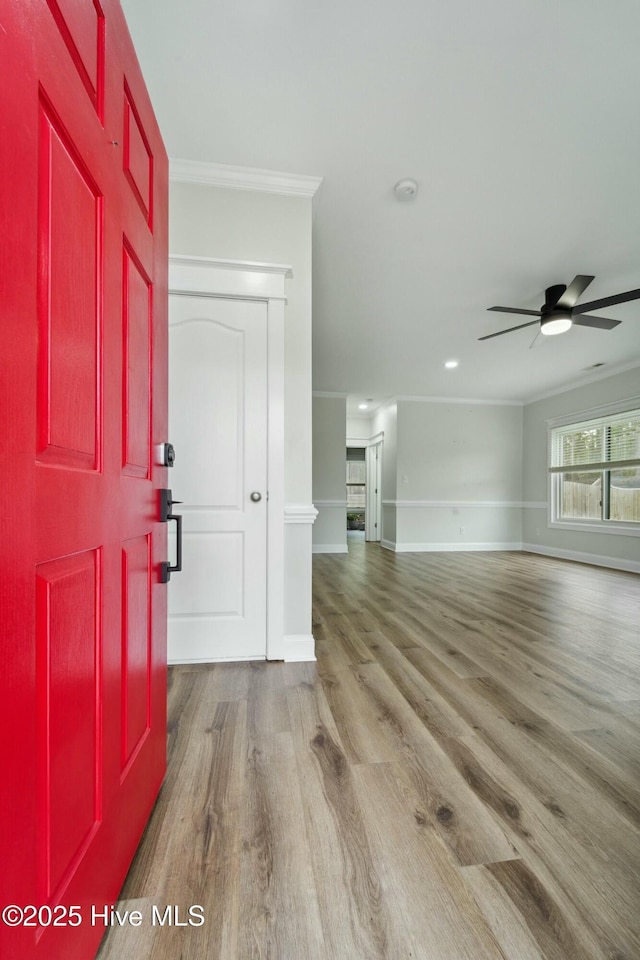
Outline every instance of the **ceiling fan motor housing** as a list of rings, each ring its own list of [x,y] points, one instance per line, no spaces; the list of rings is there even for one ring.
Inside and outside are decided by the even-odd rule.
[[[564,332],[572,326],[572,311],[571,307],[557,306],[558,302],[566,290],[566,285],[559,284],[548,287],[545,292],[545,302],[541,308],[540,329],[543,334],[554,334]]]
[[[556,284],[545,289],[545,303],[542,305],[541,310],[543,316],[553,311],[561,297],[567,288],[565,284]],[[572,312],[568,308],[567,313]],[[558,308],[559,310],[563,308]]]

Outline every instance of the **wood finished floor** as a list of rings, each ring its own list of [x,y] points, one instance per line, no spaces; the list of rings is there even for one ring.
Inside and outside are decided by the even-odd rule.
[[[232,664],[170,670],[169,766],[166,781],[123,891],[120,909],[140,909],[146,921],[141,928],[110,929],[99,954],[100,960],[411,960],[639,960],[640,951],[640,576],[519,553],[393,555],[374,544],[351,544],[349,555],[314,557],[314,625],[318,664]],[[151,926],[151,904],[203,905],[207,922],[201,928]]]

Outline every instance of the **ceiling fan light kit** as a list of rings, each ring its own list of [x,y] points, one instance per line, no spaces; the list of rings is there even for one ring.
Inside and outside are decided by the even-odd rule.
[[[531,316],[537,319],[478,338],[485,340],[527,327],[538,324],[540,333],[547,335],[554,335],[566,332],[574,325],[609,330],[619,325],[621,321],[595,316],[582,316],[592,310],[604,308],[640,298],[640,289],[634,290],[578,305],[577,300],[595,277],[586,275],[576,275],[568,287],[563,284],[558,284],[548,287],[545,292],[545,302],[539,311],[498,306],[487,308],[491,311]]]
[[[569,314],[555,313],[546,318],[542,317],[540,321],[541,328],[540,332],[545,335],[555,335],[566,332],[572,325],[572,320]]]

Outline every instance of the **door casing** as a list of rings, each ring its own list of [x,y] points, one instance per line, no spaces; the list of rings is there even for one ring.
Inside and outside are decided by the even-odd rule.
[[[266,658],[276,660],[285,658],[284,616],[284,357],[285,281],[292,276],[291,266],[285,265],[172,255],[169,259],[169,295],[215,298],[219,297],[263,301],[267,306],[267,431],[268,435],[267,452],[267,602]]]

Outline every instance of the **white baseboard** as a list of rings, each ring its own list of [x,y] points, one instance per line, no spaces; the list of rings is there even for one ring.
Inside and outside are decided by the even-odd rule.
[[[631,560],[608,557],[597,554],[568,550],[523,542],[521,550],[528,552],[563,559],[635,573],[640,573],[640,562]]]
[[[203,664],[225,663],[248,662],[265,662],[265,656],[247,656],[245,657],[220,657],[198,658],[168,658],[167,663],[168,666],[174,666],[194,664],[194,665]]]
[[[384,540],[380,544],[385,548],[398,553],[407,552],[460,552],[493,551],[520,551],[523,545],[519,542],[479,542],[461,543],[455,542],[431,543],[400,543]]]
[[[316,660],[315,651],[315,641],[313,635],[289,635],[284,637],[284,662],[307,662]]]
[[[313,544],[312,549],[312,553],[334,553],[332,554],[348,553],[348,548],[346,543],[339,543],[337,544]]]

